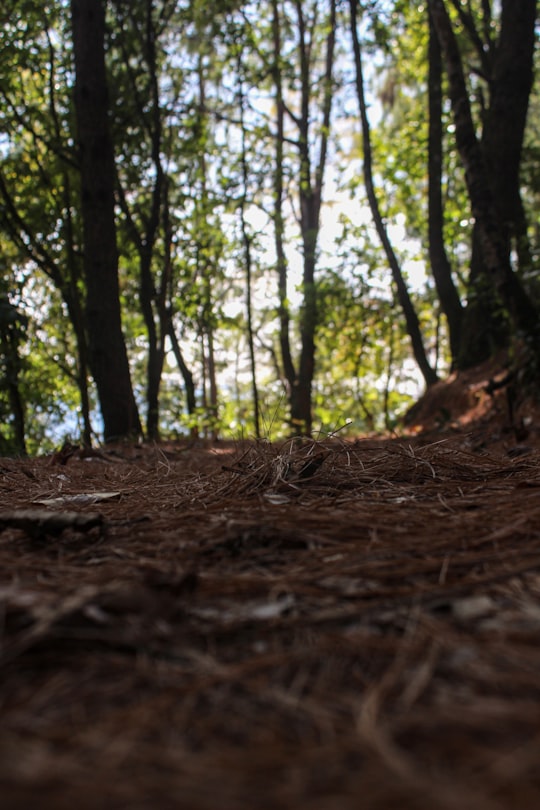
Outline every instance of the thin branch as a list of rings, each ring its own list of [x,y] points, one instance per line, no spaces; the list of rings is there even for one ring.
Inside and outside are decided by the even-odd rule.
[[[484,18],[484,32],[486,36],[486,41],[483,40],[477,29],[474,17],[471,11],[464,8],[459,0],[450,0],[457,13],[463,27],[469,36],[471,42],[476,51],[480,61],[481,67],[481,71],[475,71],[485,80],[489,81],[491,74],[491,39],[489,35],[489,29],[485,24]],[[489,7],[489,0],[487,1]]]

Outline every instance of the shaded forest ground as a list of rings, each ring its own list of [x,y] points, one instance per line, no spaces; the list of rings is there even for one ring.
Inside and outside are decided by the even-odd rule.
[[[483,368],[436,387],[410,417],[407,435],[395,438],[252,445],[108,447],[91,455],[72,450],[49,457],[24,460],[0,459],[0,598],[2,625],[0,656],[0,795],[2,808],[189,808],[195,810],[311,810],[475,808],[538,808],[540,803],[540,409],[531,401],[508,400],[505,385],[486,393],[492,369]]]

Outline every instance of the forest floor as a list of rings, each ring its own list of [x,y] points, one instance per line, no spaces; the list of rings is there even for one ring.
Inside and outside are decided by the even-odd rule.
[[[540,408],[525,400],[509,419],[505,388],[485,393],[494,370],[486,367],[437,386],[412,414],[407,434],[397,437],[253,444],[121,446],[22,460],[0,459],[0,802],[2,809],[76,810],[179,808],[190,810],[491,810],[540,808]]]

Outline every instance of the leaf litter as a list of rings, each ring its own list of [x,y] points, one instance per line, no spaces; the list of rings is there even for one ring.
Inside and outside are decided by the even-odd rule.
[[[91,459],[72,454],[60,467],[49,459],[2,460],[0,534],[0,785],[3,807],[143,808],[345,810],[356,808],[536,808],[540,803],[540,453],[534,448],[526,454],[471,449],[470,433],[385,440],[342,440],[151,446],[106,448]]]

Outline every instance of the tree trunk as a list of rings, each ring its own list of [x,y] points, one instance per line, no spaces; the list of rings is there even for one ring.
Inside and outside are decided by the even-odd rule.
[[[64,175],[65,186],[64,191],[64,209],[65,239],[67,258],[65,268],[67,272],[63,273],[63,267],[37,238],[34,234],[31,239],[26,238],[32,233],[18,211],[14,200],[1,174],[0,175],[0,195],[4,209],[3,225],[7,227],[10,237],[23,252],[53,283],[59,291],[66,306],[74,330],[77,348],[77,370],[76,379],[80,394],[83,425],[82,439],[86,446],[90,446],[92,435],[87,375],[88,364],[87,357],[87,338],[84,325],[84,317],[79,286],[80,276],[78,269],[78,261],[75,256],[75,247],[77,240],[73,233],[71,213],[72,200],[67,171]]]
[[[537,346],[540,339],[540,313],[532,304],[521,281],[533,271],[533,261],[527,231],[527,223],[520,190],[520,168],[530,95],[533,84],[535,27],[538,11],[536,0],[502,0],[500,34],[493,52],[492,73],[490,79],[490,103],[485,115],[482,137],[482,147],[494,200],[498,226],[509,263],[512,250],[517,254],[518,274],[510,270],[504,288],[509,310],[515,326],[531,336]]]
[[[443,154],[442,143],[443,132],[442,123],[442,62],[440,45],[428,10],[429,23],[428,84],[429,122],[428,143],[428,223],[430,264],[441,307],[447,321],[450,347],[453,364],[457,363],[461,342],[461,335],[463,308],[452,278],[452,271],[444,243],[444,219],[442,195],[441,191]]]
[[[456,142],[463,166],[471,208],[475,221],[474,247],[479,253],[473,259],[466,319],[467,324],[463,338],[469,340],[481,314],[486,348],[507,346],[514,326],[532,337],[538,335],[539,314],[524,290],[510,263],[510,228],[508,216],[513,216],[519,196],[519,173],[520,147],[515,141],[522,141],[527,106],[522,97],[530,92],[530,80],[519,53],[523,43],[503,31],[503,27],[516,23],[508,9],[512,5],[521,23],[530,18],[524,12],[531,7],[531,0],[516,5],[513,0],[504,0],[501,22],[501,33],[496,50],[495,64],[501,64],[494,72],[490,82],[491,98],[484,128],[484,138],[481,142],[477,137],[459,48],[444,0],[429,0],[429,7],[443,54],[448,77],[450,97],[456,130]],[[502,109],[514,92],[521,98],[514,110],[517,131],[513,132],[513,120],[500,124],[506,133],[504,137],[493,133],[500,125],[499,118],[493,115],[493,105],[498,116],[506,117]],[[462,345],[461,363],[469,362],[469,345]],[[525,84],[524,92],[515,86],[510,76]],[[530,51],[530,41],[525,37],[524,48]],[[505,166],[506,154],[510,165],[507,173]],[[501,195],[509,196],[509,201],[502,202]],[[503,81],[500,75],[501,69],[505,74]],[[525,35],[526,24],[520,30]],[[514,61],[520,66],[514,70]],[[506,175],[504,180],[496,176]]]
[[[218,424],[219,408],[218,386],[217,383],[213,325],[209,324],[206,328],[205,333],[206,337],[207,351],[205,360],[207,371],[208,390],[209,398],[207,395],[207,413],[210,418],[210,435],[213,441],[218,440],[219,434]]]
[[[142,97],[134,83],[133,93],[137,106],[138,119],[142,122],[142,138],[148,138],[153,169],[153,183],[149,193],[149,203],[139,226],[134,219],[128,199],[119,179],[120,202],[127,221],[129,232],[139,255],[139,299],[147,334],[148,346],[146,384],[146,436],[152,440],[159,440],[159,395],[165,357],[165,335],[167,316],[167,293],[170,262],[165,261],[160,275],[154,271],[154,254],[162,220],[166,229],[168,219],[166,175],[162,163],[162,113],[159,89],[157,41],[159,35],[153,18],[154,0],[146,0],[141,8],[141,22],[137,29],[137,38],[131,52],[138,46],[141,50],[141,57],[144,61],[148,85],[147,91]],[[115,10],[117,15],[125,13],[133,19],[133,12],[127,8],[118,8],[118,3]],[[124,60],[129,63],[130,47],[126,41]]]
[[[290,340],[290,316],[287,292],[287,262],[284,245],[284,221],[283,208],[284,186],[283,178],[284,162],[284,106],[281,63],[282,57],[281,32],[281,22],[278,4],[278,0],[272,0],[273,17],[272,21],[273,41],[273,64],[276,110],[276,124],[274,184],[273,190],[274,198],[273,214],[274,226],[274,235],[278,281],[278,294],[279,338],[284,377],[287,382],[289,400],[296,381],[296,372],[293,361]]]
[[[533,84],[533,68],[537,6],[536,0],[503,0],[501,12],[500,35],[493,52],[490,80],[490,102],[485,115],[482,136],[482,144],[486,166],[495,200],[496,211],[506,245],[506,250],[509,255],[513,241],[516,247],[526,238],[526,226],[520,194],[520,164],[530,95]],[[522,248],[530,256],[527,246],[522,244]]]
[[[246,219],[247,194],[249,181],[248,156],[246,141],[245,110],[245,98],[243,80],[242,52],[239,51],[237,60],[238,84],[238,97],[239,117],[241,132],[241,150],[242,190],[240,195],[239,210],[246,278],[246,314],[248,347],[250,362],[252,400],[253,406],[254,433],[257,439],[261,438],[259,396],[257,384],[257,370],[254,337],[252,286],[253,267],[252,252],[252,240]]]
[[[336,24],[336,0],[331,0],[327,27],[324,75],[316,83],[312,74],[313,61],[312,42],[314,23],[306,29],[303,5],[299,0],[295,3],[299,41],[298,45],[300,109],[296,115],[284,104],[281,63],[283,59],[281,43],[281,20],[277,0],[273,0],[273,67],[276,105],[276,145],[274,187],[274,229],[278,277],[280,344],[284,376],[287,381],[291,426],[295,433],[310,435],[312,428],[312,389],[315,367],[315,336],[317,324],[317,300],[315,280],[320,213],[333,90],[333,70]],[[283,171],[285,134],[284,125],[285,111],[299,131],[297,140],[299,168],[298,192],[300,207],[300,226],[303,255],[302,282],[302,302],[299,315],[300,354],[297,364],[293,361],[290,342],[290,315],[287,294],[287,264],[284,246],[284,229],[283,200],[284,194]],[[312,171],[312,157],[313,141],[310,130],[313,118],[311,107],[314,88],[318,83],[324,88],[321,109],[322,120],[318,142],[318,161]]]
[[[90,403],[88,387],[88,351],[86,331],[84,327],[84,315],[77,291],[73,291],[70,297],[70,301],[66,303],[74,331],[77,349],[77,355],[76,378],[80,396],[82,425],[81,439],[84,447],[92,447],[92,428],[90,416]]]
[[[356,86],[362,126],[364,180],[369,204],[376,229],[386,255],[389,264],[396,289],[398,300],[404,314],[406,326],[411,342],[414,356],[427,386],[434,384],[439,378],[430,364],[425,351],[418,318],[411,299],[397,259],[388,236],[380,211],[373,181],[370,131],[365,100],[361,50],[357,25],[357,5],[356,0],[349,0],[351,20],[351,28],[356,74]]]
[[[103,0],[71,0],[74,60],[75,64],[75,106],[81,162],[81,200],[84,240],[84,266],[86,286],[86,323],[89,347],[89,364],[96,383],[104,424],[105,441],[140,435],[141,426],[132,388],[126,349],[121,327],[114,201],[114,158],[108,118],[108,100],[104,46],[105,22]]]
[[[9,443],[9,451],[22,456],[26,456],[25,427],[25,408],[20,388],[21,359],[19,353],[19,344],[23,336],[26,325],[26,320],[9,301],[8,297],[3,294],[0,298],[0,355],[3,362],[4,379],[0,381],[7,392],[12,418],[13,434],[12,439]]]
[[[88,386],[88,354],[87,335],[85,330],[83,304],[81,297],[79,285],[81,280],[81,263],[75,252],[76,241],[71,210],[72,195],[68,171],[64,175],[66,251],[67,255],[66,267],[68,276],[66,284],[62,289],[62,293],[74,330],[77,349],[77,367],[76,376],[81,402],[82,431],[81,436],[84,447],[91,447],[92,441],[92,429],[90,415],[90,406]]]
[[[312,431],[312,387],[315,370],[315,338],[317,323],[317,296],[315,280],[315,271],[317,263],[317,246],[320,227],[320,214],[333,92],[333,73],[336,27],[336,0],[331,0],[328,21],[328,32],[326,36],[325,66],[322,78],[323,96],[321,107],[322,122],[318,139],[318,161],[312,169],[312,148],[310,131],[312,120],[311,105],[314,81],[311,73],[312,63],[312,32],[307,33],[302,2],[295,0],[299,37],[300,83],[300,113],[293,118],[298,129],[300,225],[303,253],[302,294],[303,298],[300,310],[300,354],[297,373],[293,376],[290,394],[290,413],[293,430],[299,434],[310,435]]]
[[[247,330],[248,346],[250,362],[251,382],[254,427],[255,437],[261,439],[260,412],[259,396],[257,384],[257,369],[254,338],[253,310],[252,291],[252,266],[253,268],[251,245],[251,238],[248,232],[243,209],[242,208],[241,219],[242,235],[244,246],[244,256],[246,271],[246,308]]]
[[[184,382],[186,397],[186,407],[187,413],[191,415],[195,413],[196,407],[196,400],[195,385],[193,375],[186,362],[181,350],[180,344],[177,337],[172,320],[171,318],[168,323],[166,331],[171,343],[173,353]]]

